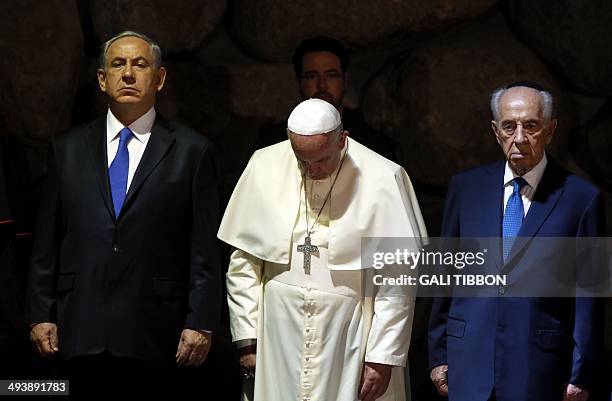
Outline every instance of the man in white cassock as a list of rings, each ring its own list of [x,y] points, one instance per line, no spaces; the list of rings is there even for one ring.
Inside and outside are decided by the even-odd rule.
[[[367,291],[364,270],[372,266],[362,266],[361,239],[367,237],[409,237],[413,252],[421,248],[420,240],[427,235],[415,194],[408,176],[401,167],[347,137],[336,107],[320,99],[310,99],[298,104],[288,119],[288,140],[255,152],[237,184],[224,215],[217,237],[234,247],[227,275],[228,298],[233,339],[240,351],[245,376],[254,378],[254,401],[303,401],[406,400],[403,369],[407,361],[415,295],[385,294],[385,290]]]

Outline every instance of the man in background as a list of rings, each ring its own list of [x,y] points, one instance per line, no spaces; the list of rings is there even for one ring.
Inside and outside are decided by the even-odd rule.
[[[295,50],[292,60],[297,84],[301,100],[316,98],[324,100],[332,104],[340,112],[344,128],[348,132],[350,137],[374,151],[391,160],[396,160],[397,144],[391,139],[380,133],[374,131],[365,121],[363,115],[359,109],[352,109],[344,106],[343,103],[349,77],[349,53],[339,41],[328,37],[318,36],[302,41]],[[256,142],[257,149],[286,140],[286,120],[284,122],[263,128]]]

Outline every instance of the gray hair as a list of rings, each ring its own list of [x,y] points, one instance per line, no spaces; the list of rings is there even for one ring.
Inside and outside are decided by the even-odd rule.
[[[544,90],[540,90],[529,88],[538,92],[541,98],[542,103],[543,107],[543,116],[544,120],[548,123],[552,119],[553,109],[553,99],[552,95],[548,92]],[[508,89],[504,87],[495,90],[492,94],[490,100],[490,105],[492,114],[495,121],[499,122],[500,118],[499,103],[502,97],[506,91],[513,88]]]
[[[114,36],[101,45],[100,52],[99,60],[100,68],[105,69],[106,67],[106,55],[110,46],[116,41],[122,38],[127,37],[136,37],[141,39],[148,43],[151,48],[154,58],[154,64],[157,69],[161,68],[162,62],[162,54],[161,49],[157,43],[147,36],[141,33],[133,31],[124,31]]]

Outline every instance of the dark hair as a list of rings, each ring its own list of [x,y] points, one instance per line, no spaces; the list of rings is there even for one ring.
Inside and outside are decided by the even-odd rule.
[[[300,76],[302,72],[303,62],[303,58],[305,54],[312,52],[326,51],[332,53],[338,57],[341,65],[342,73],[345,73],[348,67],[349,61],[349,56],[347,51],[339,41],[325,36],[319,36],[303,40],[297,47],[292,58],[295,72],[297,76]]]

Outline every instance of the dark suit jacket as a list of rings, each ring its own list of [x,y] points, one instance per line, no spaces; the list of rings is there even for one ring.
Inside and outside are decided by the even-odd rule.
[[[501,295],[487,298],[435,298],[430,319],[429,348],[431,368],[444,364],[449,364],[449,400],[454,401],[486,401],[494,389],[498,400],[519,401],[561,401],[564,383],[572,383],[591,390],[594,383],[597,355],[601,350],[603,310],[600,300],[589,298],[516,298]],[[605,222],[602,194],[590,183],[563,170],[549,157],[547,166],[517,237],[560,237],[605,236]],[[442,231],[442,237],[500,237],[503,211],[503,180],[505,161],[471,170],[453,177],[448,189]],[[529,262],[537,256],[554,266],[560,262],[555,256],[565,254],[553,249],[543,249],[526,241],[517,240],[506,263],[501,262],[501,249],[497,250],[501,271],[511,273],[521,261]],[[549,257],[541,258],[543,250]],[[534,273],[538,266],[530,267]]]
[[[217,191],[209,142],[194,131],[166,120],[158,114],[148,143],[130,186],[120,215],[115,217],[109,187],[106,141],[106,117],[71,131],[52,142],[49,153],[48,182],[41,202],[28,282],[27,314],[30,322],[54,322],[58,324],[60,355],[63,359],[107,351],[115,355],[159,362],[172,362],[183,328],[215,330],[218,326],[220,305],[220,274],[216,243],[218,212]]]

